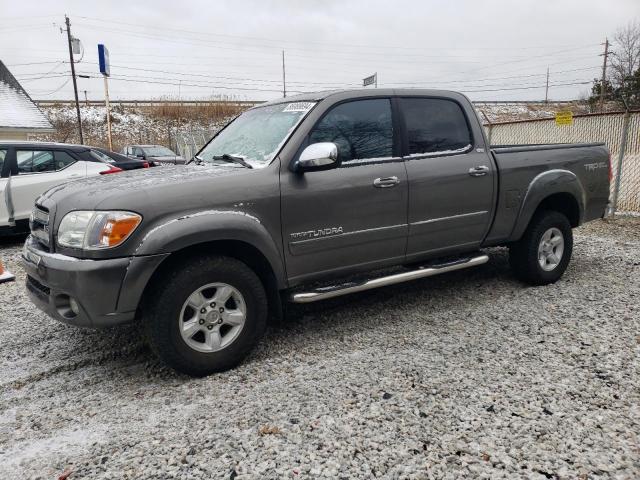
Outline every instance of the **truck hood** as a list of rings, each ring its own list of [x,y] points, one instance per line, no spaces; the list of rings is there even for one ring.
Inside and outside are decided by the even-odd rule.
[[[207,203],[215,202],[220,198],[224,198],[222,194],[229,182],[224,180],[230,177],[243,176],[255,171],[233,166],[172,166],[167,166],[127,171],[120,173],[96,176],[77,181],[68,182],[54,187],[45,192],[39,199],[40,203],[55,204],[58,215],[70,210],[119,209],[135,211],[140,213],[152,206],[168,208],[166,204],[184,208],[185,204],[197,206],[202,202]]]

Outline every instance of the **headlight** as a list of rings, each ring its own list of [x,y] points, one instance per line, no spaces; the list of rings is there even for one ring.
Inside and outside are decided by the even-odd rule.
[[[122,243],[134,231],[143,218],[136,213],[124,211],[73,211],[64,216],[58,228],[57,244],[64,247],[91,249],[101,249],[114,247]]]

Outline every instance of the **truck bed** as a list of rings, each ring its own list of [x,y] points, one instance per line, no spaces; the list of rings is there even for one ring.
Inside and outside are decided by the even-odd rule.
[[[547,185],[545,194],[554,193],[548,189],[553,187],[555,175],[573,184],[579,201],[579,214],[574,226],[586,221],[602,217],[608,204],[609,190],[609,152],[604,143],[579,143],[575,144],[536,144],[494,145],[490,147],[498,171],[498,195],[494,222],[486,239],[485,245],[503,244],[516,240],[521,236],[530,216],[528,210],[534,202],[536,193],[536,185],[544,180]],[[564,200],[559,196],[559,202]]]

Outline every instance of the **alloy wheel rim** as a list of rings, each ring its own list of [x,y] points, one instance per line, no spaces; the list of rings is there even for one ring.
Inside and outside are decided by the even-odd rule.
[[[222,350],[235,341],[242,330],[246,320],[246,304],[242,295],[237,289],[227,283],[210,283],[199,288],[189,295],[184,303],[179,316],[179,329],[183,340],[191,349],[204,353],[210,353]]]
[[[557,227],[553,227],[545,231],[540,240],[538,248],[538,262],[541,268],[545,271],[552,271],[559,265],[562,259],[564,251],[564,237],[561,231]]]

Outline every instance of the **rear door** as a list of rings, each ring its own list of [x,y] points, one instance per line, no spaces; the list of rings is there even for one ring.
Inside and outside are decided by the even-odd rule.
[[[404,97],[398,99],[404,125],[404,142],[406,166],[409,179],[409,236],[407,248],[407,261],[438,254],[444,254],[458,250],[470,250],[479,247],[488,230],[493,212],[496,171],[489,152],[485,151],[484,139],[478,131],[473,132],[471,121],[476,122],[458,101],[448,98]]]
[[[15,167],[11,180],[11,198],[14,210],[14,216],[16,220],[22,220],[29,217],[36,198],[45,191],[54,186],[70,180],[86,177],[86,163],[78,160],[65,151],[36,147],[34,148],[16,148],[15,155]]]
[[[323,276],[370,269],[403,261],[405,252],[407,228],[407,181],[406,170],[400,155],[398,136],[394,124],[390,98],[369,98],[350,100],[330,107],[310,131],[303,146],[320,142],[334,142],[338,147],[341,167],[324,171],[293,173],[284,165],[281,172],[282,224],[287,274],[292,285]]]

